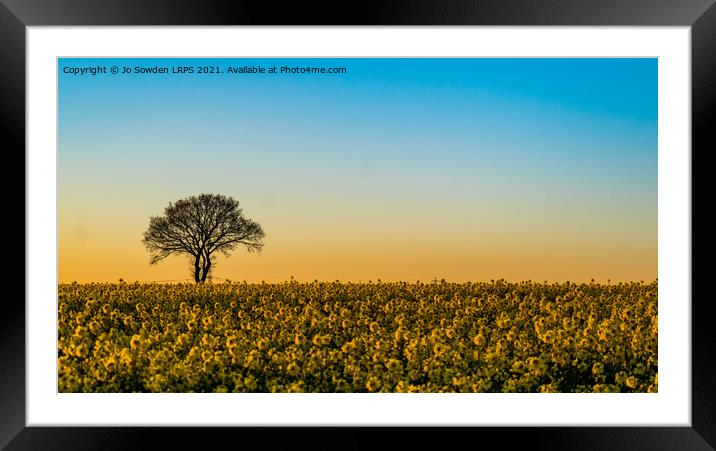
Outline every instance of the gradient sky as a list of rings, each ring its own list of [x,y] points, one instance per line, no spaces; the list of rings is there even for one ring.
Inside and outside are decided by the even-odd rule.
[[[141,239],[150,217],[161,214],[170,201],[202,192],[221,193],[238,199],[246,216],[260,223],[266,232],[264,252],[252,255],[241,249],[217,262],[214,277],[249,281],[314,280],[490,280],[652,280],[657,277],[657,59],[59,59],[58,84],[58,281],[164,281],[190,278],[187,259],[174,256],[152,267]],[[150,74],[80,76],[63,73],[64,67],[99,66],[239,66],[248,65],[347,67],[346,75],[204,75]]]

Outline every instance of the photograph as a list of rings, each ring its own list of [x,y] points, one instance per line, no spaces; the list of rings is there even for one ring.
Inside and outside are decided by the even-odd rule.
[[[520,0],[323,7],[222,2],[103,2],[1,0],[0,23],[6,173],[6,272],[24,270],[24,284],[12,282],[0,323],[0,449],[154,449],[153,442],[180,449],[256,441],[269,448],[399,448],[443,446],[446,433],[456,442],[499,442],[512,449],[713,449],[716,442],[714,336],[708,299],[702,295],[704,257],[712,254],[697,206],[711,190],[704,185],[713,134],[716,8],[711,0],[647,3],[637,0],[601,3]]]
[[[658,395],[658,263],[659,61],[657,57],[181,57],[57,57],[57,393],[644,393]]]

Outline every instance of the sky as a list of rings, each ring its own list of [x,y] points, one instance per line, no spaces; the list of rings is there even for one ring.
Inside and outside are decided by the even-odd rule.
[[[336,59],[91,59],[63,58],[58,60],[58,281],[184,281],[190,277],[187,257],[176,256],[152,266],[141,240],[152,216],[161,215],[169,202],[200,193],[224,194],[238,199],[245,216],[261,224],[266,234],[260,255],[239,248],[214,266],[214,279],[276,282],[285,280],[408,281],[443,279],[457,282],[491,280],[602,281],[655,280],[657,270],[657,60],[649,58],[591,59],[356,58]],[[346,68],[344,73],[279,73],[282,67]],[[263,66],[267,73],[228,73],[228,67]],[[135,67],[166,67],[169,73],[135,73]],[[173,73],[173,67],[194,67],[194,73]],[[216,67],[215,73],[197,73],[199,67]],[[92,73],[89,68],[106,67],[106,73]]]

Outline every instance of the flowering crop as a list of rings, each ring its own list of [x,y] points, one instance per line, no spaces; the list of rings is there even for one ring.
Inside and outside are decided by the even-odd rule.
[[[617,285],[531,282],[511,283],[501,280],[487,283],[393,283],[287,282],[275,284],[222,283],[218,284],[61,284],[58,288],[58,371],[60,392],[657,392],[657,303],[658,283],[621,283]]]

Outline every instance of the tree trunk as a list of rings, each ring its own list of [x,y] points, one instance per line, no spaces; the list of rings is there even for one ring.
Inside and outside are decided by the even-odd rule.
[[[211,261],[210,256],[203,256],[203,264],[201,278],[201,282],[203,283],[205,282],[210,270],[211,266]]]
[[[200,257],[198,254],[195,258],[194,267],[194,275],[195,283],[199,283],[201,279],[200,280],[201,275],[200,274]]]

